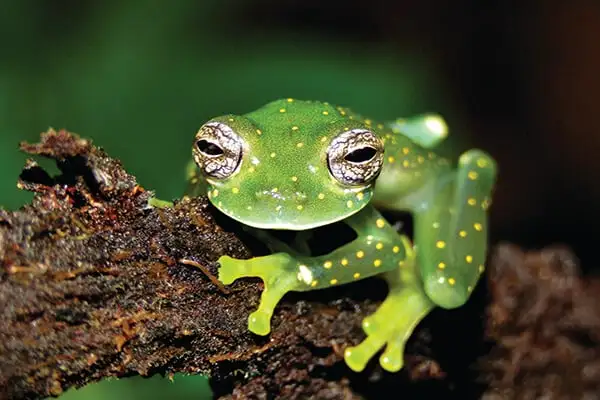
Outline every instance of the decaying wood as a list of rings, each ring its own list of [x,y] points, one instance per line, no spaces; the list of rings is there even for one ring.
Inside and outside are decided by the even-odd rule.
[[[477,383],[478,370],[467,368],[487,352],[479,320],[487,300],[481,287],[467,307],[454,311],[437,310],[420,325],[409,344],[406,368],[399,374],[384,373],[374,360],[363,374],[351,373],[342,361],[343,348],[364,339],[359,322],[374,310],[385,294],[385,285],[375,278],[333,289],[286,296],[275,314],[271,336],[257,337],[246,330],[247,315],[257,306],[261,288],[260,280],[243,279],[224,290],[215,280],[218,257],[225,254],[240,258],[250,257],[252,249],[243,243],[236,231],[216,222],[215,213],[204,198],[181,199],[171,208],[148,207],[149,193],[116,161],[87,141],[65,131],[43,133],[40,143],[20,145],[27,154],[55,159],[62,175],[51,177],[30,159],[19,180],[19,187],[36,193],[32,203],[15,212],[0,211],[0,397],[18,400],[60,395],[64,390],[108,377],[181,373],[208,374],[216,396],[231,398],[308,398],[377,398],[383,391],[418,397],[454,394],[464,396],[514,394],[526,384],[548,386],[543,377],[561,380],[560,368],[579,369],[580,377],[569,373],[569,385],[577,385],[590,393],[598,389],[599,354],[598,315],[589,286],[579,278],[577,269],[542,266],[575,265],[567,251],[551,249],[527,255],[512,246],[498,247],[489,269],[491,296],[488,335],[498,344],[479,364],[489,388]],[[521,381],[533,367],[538,378],[529,384]],[[566,348],[573,351],[571,358],[555,355]],[[567,386],[554,386],[559,393]]]

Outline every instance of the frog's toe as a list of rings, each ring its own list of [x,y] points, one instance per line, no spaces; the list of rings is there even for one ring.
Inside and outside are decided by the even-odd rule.
[[[248,320],[248,329],[252,332],[258,335],[264,336],[270,334],[270,321],[272,314],[266,310],[259,309],[249,315]]]
[[[245,264],[244,260],[237,260],[232,258],[228,256],[221,256],[218,260],[220,267],[218,273],[218,278],[223,284],[228,285],[232,283],[237,279],[244,276],[244,264]]]
[[[265,282],[269,282],[277,279],[283,274],[283,270],[290,264],[291,257],[284,253],[280,253],[262,257],[256,257],[248,259],[235,259],[228,256],[221,256],[218,260],[220,265],[219,272],[219,280],[225,284],[229,284],[238,279],[244,277],[259,277]]]
[[[400,337],[389,340],[385,351],[380,357],[379,361],[381,366],[386,370],[390,372],[396,372],[402,369],[404,362],[404,353],[405,341],[404,337]]]
[[[344,352],[344,358],[349,368],[356,372],[362,372],[371,358],[379,351],[386,341],[381,335],[370,335],[362,342],[356,346],[346,348]]]
[[[380,325],[377,320],[374,313],[373,315],[364,318],[362,322],[362,328],[366,335],[368,336],[372,334],[380,329]]]

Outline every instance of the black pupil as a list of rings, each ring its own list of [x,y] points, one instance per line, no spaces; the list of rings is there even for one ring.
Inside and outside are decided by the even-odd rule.
[[[372,159],[376,155],[377,151],[374,147],[363,147],[358,149],[354,150],[347,154],[344,158],[347,161],[355,163],[360,163],[368,161]]]
[[[215,144],[209,141],[205,140],[199,140],[196,144],[198,148],[201,152],[211,156],[216,156],[221,155],[224,153],[222,148]]]

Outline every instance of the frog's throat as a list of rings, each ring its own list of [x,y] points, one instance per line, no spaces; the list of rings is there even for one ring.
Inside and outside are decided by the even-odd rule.
[[[259,229],[283,230],[296,231],[300,231],[312,229],[335,223],[350,217],[363,209],[367,205],[365,204],[364,206],[330,218],[324,218],[316,220],[308,220],[304,222],[295,220],[277,220],[265,222],[266,221],[253,220],[229,213],[227,210],[219,209],[219,211],[236,221],[248,226]]]

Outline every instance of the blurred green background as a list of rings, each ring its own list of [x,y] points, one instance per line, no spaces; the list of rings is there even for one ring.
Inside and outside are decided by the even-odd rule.
[[[163,199],[179,196],[183,187],[182,172],[189,157],[192,136],[206,119],[226,113],[245,113],[279,97],[315,99],[352,106],[364,113],[382,117],[433,109],[443,102],[444,93],[427,63],[409,52],[397,54],[384,44],[365,45],[347,40],[323,41],[314,33],[282,30],[270,31],[258,26],[251,29],[240,28],[241,12],[234,1],[206,0],[200,1],[182,0],[169,4],[158,2],[63,2],[64,9],[47,2],[28,0],[10,3],[11,13],[3,13],[1,22],[12,34],[3,36],[3,52],[0,73],[0,123],[2,158],[0,181],[1,204],[11,208],[18,207],[28,196],[15,190],[15,179],[25,159],[15,149],[19,140],[35,140],[40,132],[50,127],[67,129],[92,139],[115,157],[120,158],[145,187],[154,189]]]
[[[600,4],[588,1],[558,2],[528,1],[516,6],[502,0],[479,1],[293,0],[179,0],[175,2],[143,1],[39,0],[0,0],[0,205],[14,210],[32,198],[14,186],[25,158],[16,148],[20,140],[35,141],[48,127],[65,128],[91,139],[121,161],[142,185],[166,199],[179,196],[184,188],[183,175],[194,133],[204,121],[218,114],[248,112],[275,98],[290,97],[327,101],[351,107],[374,118],[389,118],[427,111],[443,112],[451,126],[450,151],[455,154],[473,145],[485,148],[500,162],[500,177],[492,215],[492,241],[509,240],[530,247],[562,241],[575,249],[584,262],[595,258],[594,236],[585,232],[595,227],[600,199],[600,158],[600,134],[595,117],[600,111],[600,55],[596,49],[600,31]],[[197,382],[197,378],[177,377],[174,385],[165,379],[132,379],[105,382],[63,395],[65,399],[209,397],[206,381]]]

